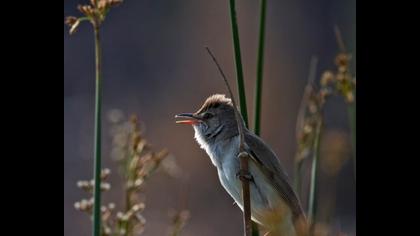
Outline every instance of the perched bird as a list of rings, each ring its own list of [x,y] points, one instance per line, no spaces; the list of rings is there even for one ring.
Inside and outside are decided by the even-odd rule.
[[[291,236],[296,235],[299,230],[297,227],[302,222],[306,222],[304,213],[298,198],[291,185],[287,175],[275,153],[272,150],[263,140],[246,128],[242,119],[242,124],[244,135],[245,149],[250,155],[249,162],[250,184],[251,214],[252,220],[262,225],[268,229],[271,235],[276,235]],[[204,149],[217,169],[220,182],[239,207],[243,210],[243,203],[241,193],[242,190],[241,181],[238,176],[240,168],[240,161],[238,157],[239,151],[239,139],[238,126],[235,117],[234,108],[231,100],[223,95],[217,94],[208,97],[200,109],[194,113],[185,113],[174,116],[177,118],[188,118],[184,120],[176,121],[180,124],[189,124],[193,126],[195,133],[195,138],[202,149]]]

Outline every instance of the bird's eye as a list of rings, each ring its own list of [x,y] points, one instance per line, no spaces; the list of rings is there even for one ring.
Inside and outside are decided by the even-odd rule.
[[[213,117],[213,114],[211,113],[204,113],[203,118],[204,119],[209,119]]]

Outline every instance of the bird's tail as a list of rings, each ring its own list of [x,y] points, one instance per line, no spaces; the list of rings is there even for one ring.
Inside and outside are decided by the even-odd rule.
[[[304,217],[302,218],[296,219],[293,223],[289,221],[286,220],[281,223],[283,224],[277,225],[277,226],[270,229],[264,236],[309,236],[309,226],[305,218]]]

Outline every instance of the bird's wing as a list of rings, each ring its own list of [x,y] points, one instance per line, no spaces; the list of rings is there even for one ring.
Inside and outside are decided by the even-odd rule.
[[[254,134],[250,132],[244,132],[244,140],[248,147],[248,151],[252,159],[260,165],[256,166],[259,166],[266,177],[271,181],[281,197],[287,203],[291,210],[295,220],[304,215],[301,205],[297,196],[290,183],[287,175],[275,154],[264,141]]]

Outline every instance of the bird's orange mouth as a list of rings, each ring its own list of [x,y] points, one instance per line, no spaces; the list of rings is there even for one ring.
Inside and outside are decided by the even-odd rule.
[[[179,120],[175,122],[178,124],[184,124],[195,125],[201,122],[201,120],[193,114],[189,113],[183,113],[175,116],[175,118],[188,118],[184,120]]]

